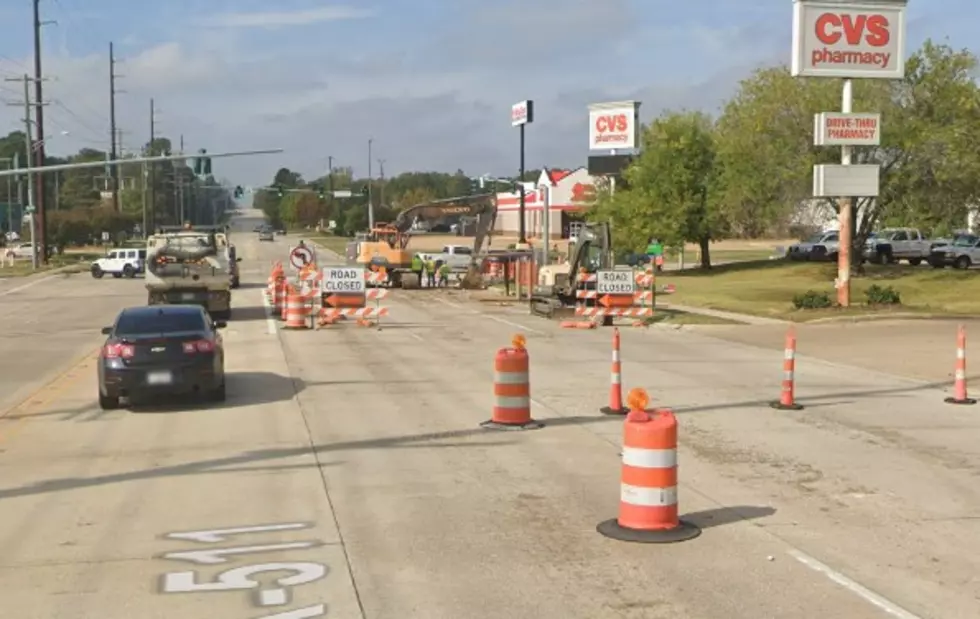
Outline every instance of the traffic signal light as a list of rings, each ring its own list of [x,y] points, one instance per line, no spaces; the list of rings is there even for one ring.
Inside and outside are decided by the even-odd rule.
[[[284,190],[282,186],[277,184],[276,188],[277,194],[280,199],[284,196]]]
[[[324,190],[322,186],[318,186],[317,189],[316,187],[318,199],[323,200],[327,197]]]
[[[194,164],[193,169],[196,176],[208,176],[212,174],[212,170],[211,159],[205,156],[207,151],[204,149],[200,149],[198,157],[194,159]]]
[[[367,198],[370,196],[369,188],[366,184],[362,189],[361,193],[362,197]]]
[[[244,195],[244,191],[243,187],[239,185],[235,187],[234,193],[234,197],[235,199],[239,199],[243,197]]]

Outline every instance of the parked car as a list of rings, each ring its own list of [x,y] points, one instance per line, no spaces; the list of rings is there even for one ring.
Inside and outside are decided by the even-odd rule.
[[[90,271],[93,278],[100,279],[106,274],[110,274],[115,278],[132,278],[145,271],[146,255],[146,249],[122,248],[109,250],[106,256],[94,261],[90,267]]]
[[[934,243],[928,239],[916,228],[889,228],[880,231],[866,242],[864,250],[864,258],[872,262],[883,264],[889,264],[905,260],[914,267],[929,259]]]
[[[39,255],[40,247],[35,247],[32,252],[32,243],[21,243],[7,248],[4,252],[6,256],[16,259],[31,259],[33,254],[36,253]]]
[[[118,409],[122,398],[132,401],[143,396],[180,395],[200,395],[212,401],[224,401],[226,396],[223,340],[219,332],[227,323],[213,321],[204,308],[196,305],[156,305],[122,309],[112,326],[103,328],[102,332],[107,338],[102,348],[98,365],[98,387],[99,405],[104,410]]]
[[[967,269],[980,263],[980,237],[970,234],[958,236],[951,244],[937,246],[931,250],[928,263],[935,268],[942,268],[949,266],[961,269]]]
[[[810,261],[830,261],[837,260],[839,249],[839,231],[825,231],[810,237],[799,243],[791,245],[787,250],[786,257],[791,260]]]

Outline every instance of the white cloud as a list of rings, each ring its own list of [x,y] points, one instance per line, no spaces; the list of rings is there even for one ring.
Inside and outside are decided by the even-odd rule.
[[[376,14],[373,10],[342,6],[327,6],[319,8],[295,11],[260,12],[240,13],[227,13],[214,15],[204,19],[202,23],[207,26],[230,28],[272,28],[288,26],[298,26],[335,21],[370,18]]]

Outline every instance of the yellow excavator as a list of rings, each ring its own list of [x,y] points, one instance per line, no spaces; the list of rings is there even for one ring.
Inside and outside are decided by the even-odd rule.
[[[580,303],[590,307],[595,305],[596,299],[577,300],[578,280],[584,274],[591,274],[603,269],[612,269],[614,264],[612,249],[611,228],[606,222],[584,224],[580,230],[577,239],[570,247],[567,262],[539,267],[538,282],[532,291],[530,309],[532,314],[555,319],[561,319],[574,315],[576,305]],[[604,317],[604,325],[612,324],[612,317]],[[594,289],[594,284],[586,283],[584,289]]]
[[[411,236],[411,229],[417,220],[432,221],[453,215],[475,217],[477,221],[470,265],[462,281],[463,288],[482,288],[482,260],[479,256],[495,222],[497,211],[496,194],[479,194],[431,201],[415,205],[400,212],[393,223],[380,223],[369,231],[365,239],[353,242],[353,251],[348,252],[354,263],[374,271],[385,271],[391,287],[419,288],[421,284],[417,275],[411,271],[413,252],[407,249]]]

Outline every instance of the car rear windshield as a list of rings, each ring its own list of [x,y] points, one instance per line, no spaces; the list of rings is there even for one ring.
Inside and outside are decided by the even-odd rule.
[[[135,312],[122,314],[119,319],[115,328],[115,335],[135,335],[176,332],[203,331],[206,327],[203,315],[199,313],[183,312],[161,312],[155,313]]]

